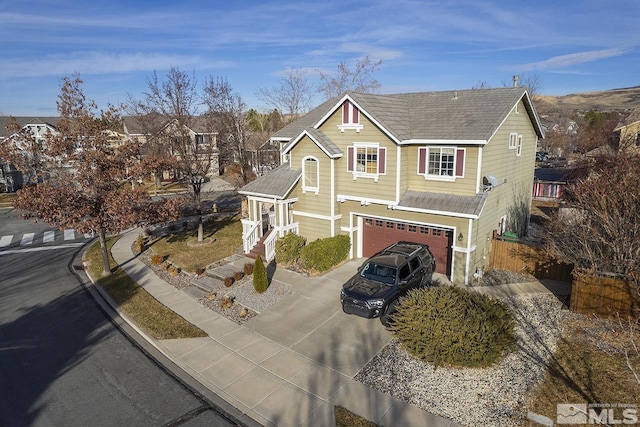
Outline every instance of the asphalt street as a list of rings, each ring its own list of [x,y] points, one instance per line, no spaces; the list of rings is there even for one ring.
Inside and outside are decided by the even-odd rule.
[[[0,425],[15,426],[60,426],[181,425],[226,426],[235,424],[219,414],[214,407],[152,359],[108,318],[74,273],[73,256],[83,248],[59,239],[44,244],[38,236],[52,230],[45,224],[37,224],[19,219],[12,210],[0,210],[0,235],[13,235],[12,243],[0,250]],[[33,232],[33,240],[28,247],[21,245],[25,240],[19,237]],[[85,237],[77,235],[75,243],[87,241]]]

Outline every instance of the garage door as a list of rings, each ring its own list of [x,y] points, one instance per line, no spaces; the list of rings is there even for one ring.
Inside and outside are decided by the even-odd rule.
[[[363,218],[363,257],[369,257],[381,250],[398,241],[409,241],[426,244],[428,245],[436,260],[436,272],[448,275],[450,275],[451,263],[451,248],[453,241],[453,232],[449,230],[401,222],[391,221],[369,218]]]

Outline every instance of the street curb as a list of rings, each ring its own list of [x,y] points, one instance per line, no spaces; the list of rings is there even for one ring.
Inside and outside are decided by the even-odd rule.
[[[194,393],[197,393],[200,398],[208,402],[213,407],[218,410],[221,415],[242,426],[249,427],[263,427],[259,423],[217,395],[193,375],[182,367],[179,361],[175,360],[158,341],[137,325],[133,320],[128,317],[108,294],[97,282],[87,269],[83,259],[89,247],[98,238],[94,238],[86,243],[83,248],[77,251],[71,263],[72,271],[79,275],[83,273],[89,280],[90,284],[83,280],[83,284],[97,303],[125,335],[142,347],[143,351],[157,363],[165,368],[175,378]],[[122,321],[131,328],[160,354],[169,361],[186,376],[196,384],[188,384],[170,368],[153,355],[135,338],[122,329],[121,325]],[[82,268],[76,269],[77,264]]]

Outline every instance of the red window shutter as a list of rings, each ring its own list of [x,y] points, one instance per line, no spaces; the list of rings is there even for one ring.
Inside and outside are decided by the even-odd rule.
[[[349,172],[353,172],[354,170],[354,147],[348,147],[347,150],[347,171]]]
[[[342,118],[343,124],[345,124],[349,123],[349,102],[347,101],[345,101],[343,105],[343,120]]]
[[[352,106],[352,119],[351,123],[354,124],[358,124],[359,122],[359,111],[356,106]]]
[[[378,149],[378,173],[381,174],[385,174],[386,172],[386,148],[382,147]]]
[[[421,174],[425,174],[426,172],[426,165],[427,149],[423,147],[419,148],[418,159],[418,173]]]
[[[455,176],[459,177],[464,175],[464,158],[465,150],[463,149],[457,149],[456,152],[456,167]]]

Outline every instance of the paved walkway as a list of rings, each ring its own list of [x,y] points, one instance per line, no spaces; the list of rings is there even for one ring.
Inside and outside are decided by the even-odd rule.
[[[150,342],[194,378],[236,409],[238,418],[249,424],[253,420],[264,426],[335,426],[334,405],[344,407],[378,424],[388,426],[459,426],[452,421],[427,412],[371,388],[353,379],[357,372],[388,343],[392,336],[379,322],[344,314],[340,308],[339,295],[342,283],[353,274],[361,261],[352,261],[321,277],[311,278],[283,269],[277,269],[273,278],[290,286],[293,293],[241,326],[202,306],[194,298],[163,281],[144,264],[132,255],[131,247],[139,232],[132,230],[124,234],[112,248],[113,258],[136,282],[162,303],[210,335],[204,338],[165,340],[160,341],[147,337]],[[240,269],[247,260],[243,258],[237,261]]]

